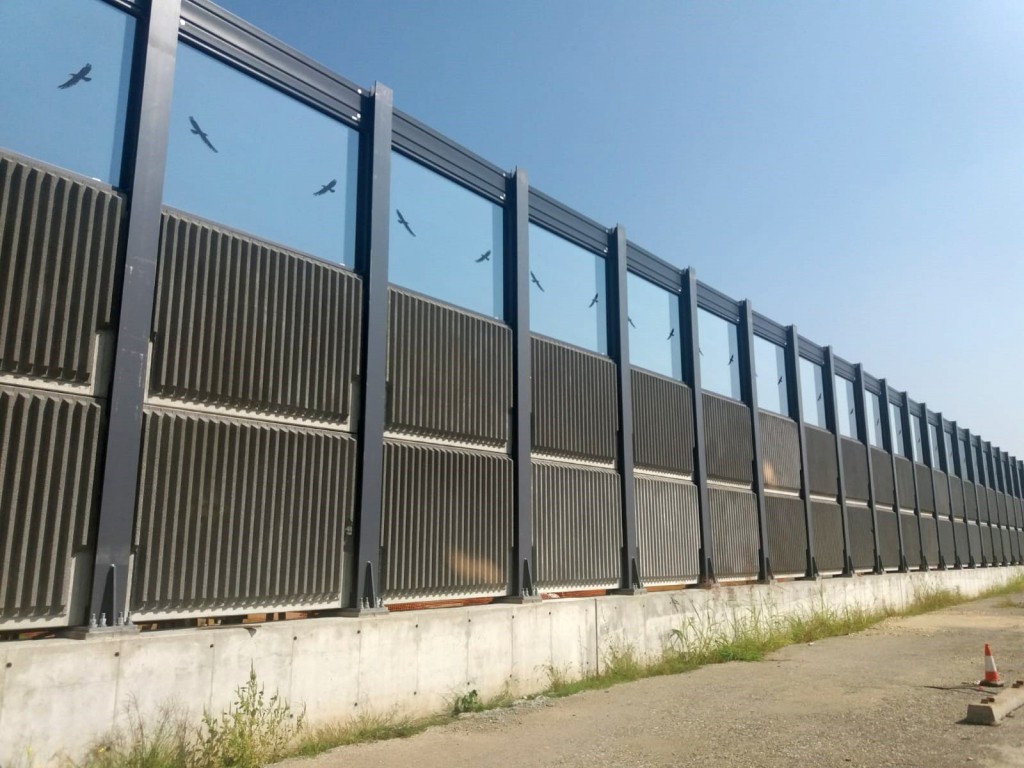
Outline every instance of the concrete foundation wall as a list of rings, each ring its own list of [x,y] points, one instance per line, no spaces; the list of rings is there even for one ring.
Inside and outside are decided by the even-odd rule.
[[[625,648],[652,660],[673,644],[678,629],[690,638],[727,636],[737,621],[756,613],[765,618],[810,613],[825,606],[834,610],[900,608],[931,589],[950,589],[971,597],[1024,573],[1023,567],[900,574],[660,592],[641,596],[556,599],[525,605],[495,605],[397,613],[369,618],[324,618],[257,625],[164,631],[133,635],[92,636],[84,640],[56,639],[0,643],[0,767],[54,763],[63,755],[77,758],[90,743],[126,718],[133,709],[146,718],[156,718],[165,704],[187,711],[196,721],[204,708],[218,713],[233,701],[236,688],[247,680],[251,664],[269,693],[276,690],[295,705],[305,706],[309,721],[343,720],[365,712],[425,715],[446,708],[455,697],[474,688],[484,700],[507,691],[520,696],[541,691],[549,686],[552,669],[568,679],[598,672],[611,653]]]

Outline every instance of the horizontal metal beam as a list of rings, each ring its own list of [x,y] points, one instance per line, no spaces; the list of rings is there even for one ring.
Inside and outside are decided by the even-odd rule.
[[[714,288],[698,281],[697,288],[697,307],[735,324],[739,322],[741,316],[740,303]]]
[[[591,219],[563,204],[531,186],[530,193],[530,220],[556,234],[598,254],[607,254],[607,245],[608,229]]]

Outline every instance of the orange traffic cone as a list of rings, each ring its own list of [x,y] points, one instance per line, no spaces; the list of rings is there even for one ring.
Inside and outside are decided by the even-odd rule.
[[[984,651],[985,659],[985,671],[984,678],[981,682],[982,685],[993,687],[1002,687],[1003,683],[997,670],[989,644],[986,643]]]

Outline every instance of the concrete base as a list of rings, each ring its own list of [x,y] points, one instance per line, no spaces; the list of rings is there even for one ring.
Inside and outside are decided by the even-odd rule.
[[[0,766],[21,765],[30,753],[35,767],[58,762],[62,756],[77,758],[97,738],[126,721],[129,711],[154,720],[170,704],[197,720],[204,709],[218,714],[234,700],[236,688],[247,681],[251,665],[268,692],[276,691],[298,708],[305,705],[308,721],[342,721],[365,712],[420,716],[444,709],[457,697],[475,689],[483,700],[506,692],[520,696],[546,689],[554,673],[566,680],[599,673],[612,654],[628,650],[641,659],[654,661],[669,647],[727,637],[746,622],[809,614],[821,609],[899,609],[934,589],[959,590],[966,598],[1010,581],[1024,568],[988,569],[860,576],[853,578],[652,592],[631,597],[614,596],[404,612],[357,618],[327,617],[266,624],[109,635],[95,634],[81,640],[53,639],[0,643]]]
[[[1003,692],[985,697],[981,703],[968,705],[968,711],[964,722],[971,724],[990,725],[995,725],[1007,715],[1024,705],[1024,688],[1010,688]]]

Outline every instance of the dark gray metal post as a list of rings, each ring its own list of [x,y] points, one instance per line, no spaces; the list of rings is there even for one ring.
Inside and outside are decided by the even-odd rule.
[[[963,516],[965,524],[970,523],[967,512],[967,493],[965,485],[967,479],[965,462],[967,457],[961,457],[959,440],[960,432],[957,422],[953,421],[951,425],[953,443],[952,447],[953,463],[953,470],[960,481]],[[968,527],[968,547],[966,567],[973,568],[978,565],[970,548],[970,530]],[[980,528],[978,532],[980,548]]]
[[[920,496],[916,471],[913,446],[913,431],[911,425],[911,419],[909,397],[907,391],[902,391],[901,396],[904,448],[911,462],[914,499],[914,510],[919,530],[920,549],[918,553],[920,570],[928,572],[929,568],[924,551],[924,541],[921,510],[920,505]]]
[[[361,139],[359,209],[361,213],[356,266],[364,281],[363,333],[362,344],[363,375],[361,404],[356,529],[355,574],[346,614],[357,615],[382,611],[380,560],[383,483],[383,437],[386,419],[386,381],[388,318],[388,266],[390,207],[390,179],[393,113],[393,93],[387,86],[377,83],[365,100],[364,115],[369,115]]]
[[[787,340],[785,351],[785,368],[786,372],[789,416],[795,420],[797,428],[800,465],[800,495],[803,503],[807,545],[806,554],[806,569],[804,578],[809,579],[817,578],[819,574],[815,558],[814,543],[813,509],[810,494],[810,481],[809,477],[805,428],[802,407],[802,392],[799,367],[799,335],[795,325],[789,325],[786,332]]]
[[[996,490],[993,468],[991,464],[991,442],[979,440],[979,447],[981,455],[981,476],[984,481],[984,488]],[[994,564],[1004,566],[1008,564],[1005,551],[1001,543],[1001,531],[997,504],[995,509],[988,505],[989,526],[994,529],[1000,540],[1000,548],[1001,556],[997,563],[993,553]],[[993,516],[997,517],[994,526],[992,520]],[[986,504],[988,501],[988,496],[986,491]]]
[[[535,563],[533,547],[532,470],[531,450],[532,382],[532,358],[529,310],[529,183],[525,170],[517,169],[510,177],[507,185],[506,200],[505,317],[512,330],[513,340],[513,416],[512,455],[514,466],[514,521],[513,564],[510,582],[509,600],[519,602],[540,600],[534,583]]]
[[[168,0],[150,5],[137,46],[135,65],[143,70],[132,86],[141,89],[132,100],[138,109],[135,131],[130,125],[125,134],[136,137],[130,180],[130,213],[127,224],[123,278],[109,407],[109,422],[103,466],[99,514],[89,616],[96,618],[98,625],[118,625],[130,620],[130,600],[127,591],[142,441],[143,415],[149,344],[155,296],[163,193],[180,15],[180,0]]]
[[[873,474],[872,447],[867,426],[866,392],[863,367],[859,362],[855,367],[855,411],[858,435],[858,439],[864,441],[867,463],[868,493],[868,503],[871,514],[873,530],[874,562],[873,572],[877,574],[884,572],[881,554]]]
[[[890,389],[886,379],[880,379],[879,384],[881,390],[880,401],[880,414],[883,442],[883,447],[890,455],[894,494],[893,510],[897,517],[897,529],[899,548],[899,572],[908,572],[908,564],[900,515],[900,493],[896,463],[897,450],[891,415]]]
[[[621,481],[622,525],[621,573],[619,594],[636,594],[644,592],[640,576],[634,481],[633,418],[629,338],[627,287],[627,239],[624,227],[617,225],[609,234],[609,255],[606,261],[608,305],[607,310],[608,335],[610,356],[617,365],[617,384],[620,420],[618,435],[619,472]]]
[[[979,480],[980,476],[973,444],[973,437],[970,430],[965,430],[965,438],[966,452],[965,459],[967,472],[972,484],[975,500],[975,521],[978,527],[982,559],[980,564],[983,568],[989,566],[992,553],[986,551],[984,538],[982,536],[982,523],[980,513],[980,501]]]
[[[933,447],[931,443],[929,416],[927,405],[923,402],[921,406],[922,412],[921,420],[922,428],[922,449],[924,464],[929,468],[929,478],[934,509],[931,516],[931,521],[935,529],[936,541],[940,543],[938,547],[939,553],[937,567],[944,571],[947,567],[941,548],[941,539],[938,522],[938,508],[934,472]],[[922,527],[927,524],[922,510]]]
[[[947,447],[946,441],[945,422],[941,412],[937,414],[938,424],[937,432],[939,439],[939,444],[937,448],[939,454],[940,466],[946,475],[947,497],[949,504],[949,518],[954,529],[954,562],[953,567],[959,569],[964,567],[964,556],[968,553],[961,553],[956,545],[956,521],[953,509],[951,475],[955,469],[949,466],[948,459],[952,452],[951,447]]]
[[[841,514],[844,554],[843,576],[852,576],[854,572],[852,556],[852,543],[849,529],[842,447],[842,437],[838,424],[835,388],[835,366],[833,349],[829,346],[824,348],[823,386],[827,428],[834,436],[838,483],[838,498]]]
[[[759,582],[768,582],[774,579],[770,559],[764,486],[764,478],[756,381],[756,366],[754,345],[753,315],[751,302],[747,299],[741,303],[738,332],[739,342],[739,355],[742,399],[747,404],[750,414],[753,455],[752,466],[753,488],[756,502],[760,543],[758,560]]]
[[[688,268],[683,278],[680,306],[683,352],[686,382],[690,385],[694,423],[693,481],[697,489],[700,525],[699,585],[707,587],[717,584],[714,572],[714,545],[710,514],[706,469],[707,465],[701,381],[698,315],[697,280],[694,268]]]

